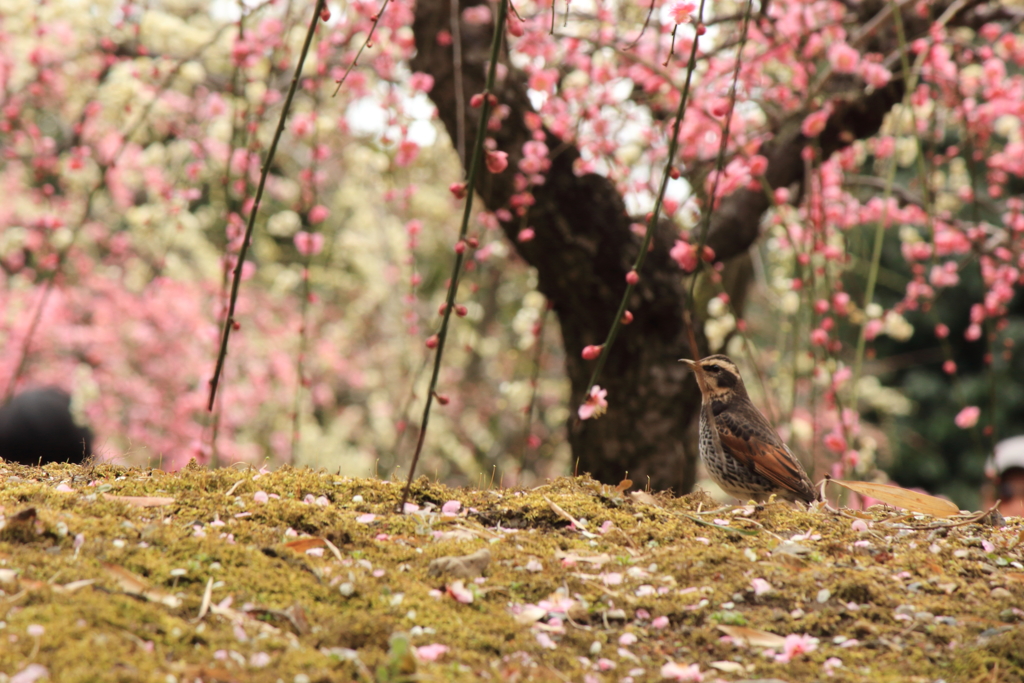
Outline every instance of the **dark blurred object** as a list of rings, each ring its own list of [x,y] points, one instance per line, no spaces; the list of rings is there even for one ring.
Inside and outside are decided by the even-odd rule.
[[[91,430],[76,425],[70,410],[71,397],[65,392],[55,387],[30,390],[20,393],[0,409],[0,458],[6,461],[29,465],[63,462],[81,463],[91,455],[92,437]]]
[[[986,465],[986,473],[988,481],[983,488],[983,503],[986,508],[990,508],[999,500],[998,512],[1005,517],[1024,517],[1024,436],[1016,436],[999,442],[995,447],[995,452]]]

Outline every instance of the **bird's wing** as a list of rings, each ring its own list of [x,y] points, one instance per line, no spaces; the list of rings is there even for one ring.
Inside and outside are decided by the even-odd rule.
[[[762,425],[748,418],[740,422],[730,412],[726,411],[715,417],[716,424],[723,449],[728,451],[738,461],[780,488],[787,490],[809,503],[816,499],[814,488],[810,480],[800,464],[766,421]]]

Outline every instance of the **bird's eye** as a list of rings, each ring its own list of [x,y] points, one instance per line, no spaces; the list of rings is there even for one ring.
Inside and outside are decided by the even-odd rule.
[[[717,365],[710,365],[708,366],[707,366],[706,370],[710,372],[715,373],[719,372],[721,369],[721,367]]]

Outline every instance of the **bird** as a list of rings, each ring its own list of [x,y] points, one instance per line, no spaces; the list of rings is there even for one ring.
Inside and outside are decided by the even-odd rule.
[[[820,497],[803,467],[766,418],[751,401],[736,364],[725,355],[715,354],[699,360],[679,359],[693,369],[702,395],[702,401],[699,425],[699,453],[711,477],[724,492],[739,499],[763,502],[773,495],[785,500],[812,503]]]
[[[54,462],[81,463],[90,456],[93,437],[90,429],[76,425],[70,409],[71,398],[66,392],[54,387],[45,387],[21,392],[0,409],[0,460],[27,465],[39,465]]]

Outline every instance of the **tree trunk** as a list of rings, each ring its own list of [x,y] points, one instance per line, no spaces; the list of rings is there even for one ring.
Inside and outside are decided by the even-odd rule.
[[[578,176],[572,171],[579,150],[546,132],[552,162],[545,184],[536,188],[528,222],[537,236],[525,244],[515,240],[521,225],[516,220],[501,226],[521,257],[538,271],[539,290],[551,301],[561,327],[570,381],[572,414],[567,431],[579,472],[588,472],[601,481],[617,483],[626,476],[657,489],[691,490],[696,462],[683,450],[684,435],[700,399],[694,383],[677,358],[699,355],[690,350],[683,318],[685,295],[681,271],[667,254],[677,236],[667,225],[659,228],[629,309],[634,315],[633,324],[624,327],[610,353],[598,384],[608,390],[609,411],[602,418],[582,421],[575,416],[594,365],[580,357],[584,346],[603,343],[626,286],[625,277],[638,253],[640,238],[633,234],[622,198],[608,179],[594,174]],[[414,27],[417,49],[412,69],[431,74],[436,81],[430,94],[453,141],[457,138],[456,105],[452,47],[437,45],[437,33],[450,30],[449,0],[421,0],[417,5]],[[492,133],[499,149],[509,152],[510,167],[501,174],[484,174],[475,187],[490,210],[506,207],[514,192],[513,181],[523,144],[533,138],[523,116],[532,111],[522,74],[509,65],[507,78],[496,88],[499,101],[511,109],[500,130]],[[493,27],[462,24],[464,100],[484,90],[484,68]],[[480,110],[466,107],[465,148],[471,150]]]

